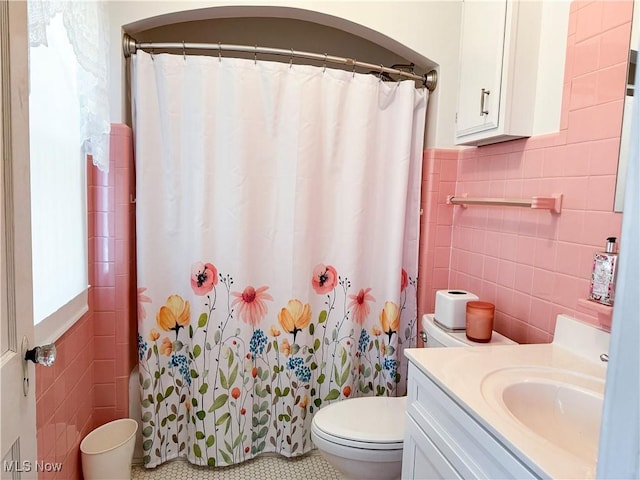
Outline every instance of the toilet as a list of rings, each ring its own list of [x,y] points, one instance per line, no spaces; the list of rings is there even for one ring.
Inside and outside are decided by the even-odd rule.
[[[406,397],[361,397],[349,399],[334,403],[320,409],[313,418],[311,430],[312,441],[327,461],[347,479],[393,480],[401,478],[403,446],[405,422]],[[514,344],[515,342],[495,332],[492,333],[491,342],[479,343],[467,339],[464,331],[448,331],[434,322],[434,314],[427,314],[422,316],[422,327],[426,348],[439,347],[491,346]]]

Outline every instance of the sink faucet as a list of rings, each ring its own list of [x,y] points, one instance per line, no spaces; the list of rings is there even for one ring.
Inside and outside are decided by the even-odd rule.
[[[609,356],[608,358],[608,354],[602,353],[604,354],[601,354],[599,358],[600,358],[600,360],[604,362],[608,362]]]

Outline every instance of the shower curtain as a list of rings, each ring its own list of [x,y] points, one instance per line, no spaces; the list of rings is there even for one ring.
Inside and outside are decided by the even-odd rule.
[[[428,92],[409,81],[386,83],[370,75],[318,67],[252,60],[137,52],[132,61],[132,96],[135,142],[139,354],[144,462],[148,468],[182,455],[194,464],[220,466],[238,463],[266,451],[295,457],[311,450],[310,427],[314,412],[332,402],[363,395],[404,395],[406,369],[401,349],[414,345],[416,334],[416,285],[422,145]]]

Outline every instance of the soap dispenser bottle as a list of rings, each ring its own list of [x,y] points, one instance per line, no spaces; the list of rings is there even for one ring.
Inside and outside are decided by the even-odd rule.
[[[613,306],[617,269],[617,263],[618,255],[616,252],[616,237],[609,237],[607,240],[605,251],[596,253],[594,257],[593,269],[591,281],[590,294],[589,299],[605,305]]]

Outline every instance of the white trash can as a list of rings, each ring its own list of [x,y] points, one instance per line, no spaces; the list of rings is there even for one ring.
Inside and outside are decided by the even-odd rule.
[[[119,419],[103,425],[90,432],[82,441],[80,446],[82,461],[82,471],[85,480],[129,480],[131,476],[131,466],[135,442],[135,436],[138,426],[137,422],[132,419]]]

